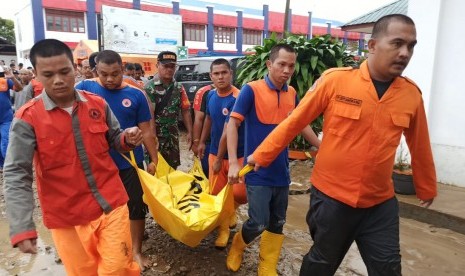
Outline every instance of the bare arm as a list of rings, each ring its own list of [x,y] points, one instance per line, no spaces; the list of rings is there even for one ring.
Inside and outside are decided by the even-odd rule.
[[[321,142],[318,138],[317,136],[309,125],[307,125],[301,132],[302,136],[312,145],[318,148],[320,147]]]
[[[229,183],[238,183],[239,179],[239,173],[240,169],[237,158],[238,134],[238,129],[242,122],[238,119],[231,116],[227,126],[226,132],[227,134],[227,147],[229,164],[229,168],[228,177]]]
[[[227,152],[227,123],[225,123],[224,126],[221,138],[220,139],[219,145],[218,148],[217,159],[218,159],[222,160]]]
[[[188,133],[187,137],[187,141],[189,148],[190,149],[192,145],[192,119],[190,111],[190,109],[182,109],[182,112],[183,122],[185,126]]]
[[[18,92],[22,90],[23,88],[22,84],[19,82],[13,74],[11,70],[7,69],[9,70],[5,70],[5,78],[10,79],[12,80],[14,84],[13,89],[14,91]]]
[[[203,126],[199,144],[198,148],[198,152],[199,158],[203,158],[204,153],[205,151],[205,147],[206,147],[205,143],[210,134],[211,130],[211,117],[207,114],[205,118]]]
[[[205,114],[204,112],[195,110],[194,112],[195,118],[194,116],[193,135],[193,143],[192,150],[196,156],[198,153],[198,152],[197,148],[200,141],[200,136],[201,138],[203,124],[205,116]]]
[[[219,145],[218,148],[218,152],[216,156],[216,158],[212,167],[213,169],[214,174],[217,174],[221,169],[223,161],[223,159],[227,151],[227,134],[226,136],[227,123],[225,123],[224,126],[221,138],[220,139]]]
[[[143,122],[138,124],[138,126],[142,132],[143,142],[144,145],[152,161],[147,167],[147,171],[152,174],[154,174],[156,169],[156,166],[158,162],[158,142],[155,133],[152,128],[153,127],[149,121],[146,122]]]

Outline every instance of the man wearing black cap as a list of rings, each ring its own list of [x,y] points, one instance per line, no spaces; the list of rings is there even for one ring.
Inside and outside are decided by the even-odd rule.
[[[157,63],[158,73],[145,86],[145,90],[152,103],[154,104],[154,110],[157,136],[159,141],[159,151],[171,167],[176,169],[180,164],[179,134],[178,121],[179,112],[181,109],[183,121],[188,133],[187,138],[189,149],[192,141],[192,120],[189,109],[190,105],[186,92],[182,85],[174,80],[174,75],[176,68],[177,55],[169,51],[164,51],[159,53]]]

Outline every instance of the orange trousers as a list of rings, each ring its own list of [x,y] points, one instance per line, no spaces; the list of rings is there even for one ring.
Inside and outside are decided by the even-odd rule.
[[[137,263],[133,261],[128,208],[126,204],[117,208],[108,214],[104,214],[95,220],[84,225],[80,225],[68,228],[51,229],[52,236],[59,255],[64,265],[67,275],[72,276],[77,276],[84,275],[88,276],[117,275],[125,276],[140,275],[140,269]]]
[[[209,154],[209,161],[208,159],[209,167],[209,176],[210,188],[211,194],[216,195],[227,185],[228,181],[229,162],[226,158],[222,160],[222,166],[218,174],[213,174],[213,165],[217,155]],[[241,183],[233,184],[233,188],[234,200],[237,204],[247,204],[247,197],[245,184],[243,178]],[[242,167],[243,162],[243,158],[239,158],[238,162]]]

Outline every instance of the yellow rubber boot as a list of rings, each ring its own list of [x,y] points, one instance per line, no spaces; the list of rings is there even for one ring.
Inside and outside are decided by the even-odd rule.
[[[260,251],[259,255],[260,257],[260,261],[258,271],[258,276],[276,276],[278,275],[276,270],[284,238],[284,234],[277,234],[266,231],[264,231],[261,236],[260,247]]]
[[[227,245],[229,238],[230,234],[229,223],[229,219],[225,219],[218,228],[218,236],[215,242],[215,247],[219,248],[220,249],[224,249]]]
[[[227,268],[232,271],[238,271],[241,265],[242,260],[244,251],[247,246],[243,239],[242,234],[241,232],[237,232],[234,236],[231,247],[228,253],[227,258],[226,265],[227,263]]]
[[[238,203],[234,202],[234,212],[231,216],[229,224],[229,228],[232,229],[234,229],[237,225],[237,215],[236,213],[237,209],[240,205]]]

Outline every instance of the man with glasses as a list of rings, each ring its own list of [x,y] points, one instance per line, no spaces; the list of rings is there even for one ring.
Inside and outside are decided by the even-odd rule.
[[[187,141],[190,149],[192,141],[192,120],[190,112],[190,104],[185,90],[182,85],[174,80],[174,76],[176,69],[177,54],[169,51],[162,51],[158,56],[157,64],[158,72],[145,86],[145,90],[154,107],[156,130],[159,143],[159,151],[170,166],[176,169],[180,164],[179,134],[178,123],[179,111],[181,111],[183,122],[187,131]]]
[[[88,59],[84,59],[86,60],[82,60],[81,64],[82,66],[81,72],[82,76],[86,79],[90,79],[94,78],[94,74],[90,65],[90,63]]]

